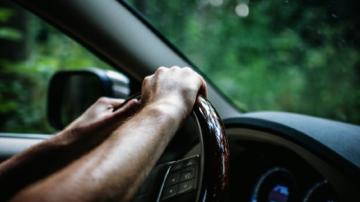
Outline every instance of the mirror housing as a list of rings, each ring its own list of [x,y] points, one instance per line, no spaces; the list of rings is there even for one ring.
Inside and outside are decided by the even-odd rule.
[[[91,68],[93,69],[65,71],[59,71],[53,75],[50,81],[48,91],[47,114],[50,124],[55,128],[61,130],[80,115],[99,98],[104,96],[109,97],[126,99],[130,95],[129,80],[124,74],[108,70],[104,70],[95,68]]]

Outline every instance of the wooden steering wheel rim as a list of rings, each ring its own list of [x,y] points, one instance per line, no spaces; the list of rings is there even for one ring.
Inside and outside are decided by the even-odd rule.
[[[212,105],[205,98],[199,97],[197,103],[194,107],[194,112],[198,119],[201,130],[200,141],[202,145],[202,153],[203,177],[201,183],[200,190],[199,201],[213,202],[218,201],[223,201],[225,192],[228,186],[229,180],[229,147],[226,135],[225,134],[224,126],[220,117]]]

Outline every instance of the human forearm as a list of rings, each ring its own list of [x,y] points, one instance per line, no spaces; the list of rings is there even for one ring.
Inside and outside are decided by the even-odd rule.
[[[70,141],[65,144],[61,141],[64,131],[58,134],[50,139],[44,141],[11,158],[0,164],[0,185],[2,192],[0,196],[0,201],[4,201],[10,197],[23,187],[30,183],[39,179],[51,172],[58,167],[67,162],[63,161],[59,158],[61,153],[68,148],[72,147]],[[72,157],[68,156],[62,160],[66,160]]]
[[[103,143],[83,157],[64,169],[42,182],[37,183],[24,190],[18,197],[18,199],[30,196],[38,200],[47,200],[54,198],[58,200],[75,201],[91,201],[115,199],[123,201],[129,200],[157,160],[180,124],[182,115],[172,108],[165,105],[150,105],[144,108],[127,122],[120,127],[107,139]],[[58,185],[56,187],[52,186],[54,182]],[[61,193],[72,193],[66,195]]]
[[[16,155],[0,164],[0,186],[2,194],[0,196],[0,201],[4,201],[26,186],[39,180],[62,168],[88,151],[99,141],[99,138],[85,138],[80,135],[75,136],[71,135],[72,132],[68,130],[64,130],[42,142],[29,148],[23,152]]]
[[[190,112],[199,94],[206,95],[206,84],[202,78],[189,68],[180,68],[175,66],[169,69],[161,66],[153,75],[145,77],[142,85],[141,100],[142,109],[130,119],[122,125],[116,125],[116,129],[99,145],[88,153],[54,174],[43,180],[29,186],[20,192],[13,200],[18,201],[30,199],[37,201],[89,201],[112,200],[129,201],[139,186],[160,156],[182,121]],[[88,116],[96,119],[99,116]],[[87,122],[93,119],[89,118]]]
[[[135,100],[131,100],[121,107],[123,101],[118,99],[101,98],[94,104],[82,115],[66,128],[50,138],[7,160],[0,165],[0,185],[2,192],[0,196],[0,201],[4,201],[26,186],[44,178],[69,164],[83,155],[104,140],[107,136],[133,113],[135,112],[140,103]]]
[[[113,191],[107,199],[111,200],[129,201],[157,161],[179,126],[181,121],[180,117],[173,116],[167,111],[163,111],[149,107],[145,109],[135,117],[127,124],[114,133],[105,143],[103,153],[109,157],[108,162],[112,162],[112,166],[107,166],[105,160],[103,165],[94,170],[94,174],[97,179],[101,179],[95,188],[94,196],[101,196],[105,187],[109,190]]]

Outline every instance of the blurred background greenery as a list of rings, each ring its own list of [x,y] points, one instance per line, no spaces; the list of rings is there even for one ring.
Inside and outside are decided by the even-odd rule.
[[[173,1],[151,0],[129,0],[128,2],[140,12],[177,47],[239,107],[247,111],[270,110],[277,110],[307,114],[360,124],[360,22],[359,3],[354,0],[216,0]]]
[[[48,123],[46,115],[46,107],[47,85],[52,74],[58,70],[95,67],[110,68],[106,64],[102,62],[90,53],[83,47],[67,37],[62,33],[47,24],[37,17],[8,1],[0,1],[0,132],[48,133],[55,132]]]
[[[353,0],[334,1],[316,0],[317,1],[303,0],[195,0],[191,1],[129,0],[128,2],[140,12],[163,34],[177,47],[239,107],[247,111],[270,110],[279,110],[307,114],[360,124],[360,57],[359,50],[360,42],[358,4]],[[50,77],[55,71],[62,69],[75,69],[87,67],[97,67],[110,68],[78,44],[34,16],[6,1],[0,1],[0,132],[49,133],[53,131],[47,122],[45,113],[47,84]]]

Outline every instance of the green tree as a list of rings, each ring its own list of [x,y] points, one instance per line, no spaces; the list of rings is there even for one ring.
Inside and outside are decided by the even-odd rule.
[[[352,1],[342,3],[332,4],[326,1],[277,0],[273,1],[259,0],[242,1],[226,0],[170,1],[148,0],[138,9],[145,12],[146,16],[155,26],[159,30],[187,55],[227,96],[234,100],[236,105],[249,111],[266,110],[278,110],[302,113],[341,120],[360,124],[360,109],[359,66],[360,62],[359,45],[360,37],[358,22],[359,16],[350,9]],[[234,10],[240,4],[249,7],[248,16],[239,17]],[[137,8],[137,2],[128,1]]]
[[[10,3],[5,3],[0,9],[0,42],[2,51],[0,51],[0,131],[33,133],[37,133],[41,132],[46,133],[54,132],[47,122],[46,111],[46,104],[47,88],[49,80],[52,74],[59,70],[93,67],[109,68],[109,66],[100,61],[81,46],[67,37],[57,30],[41,21],[41,20],[20,8]]]

